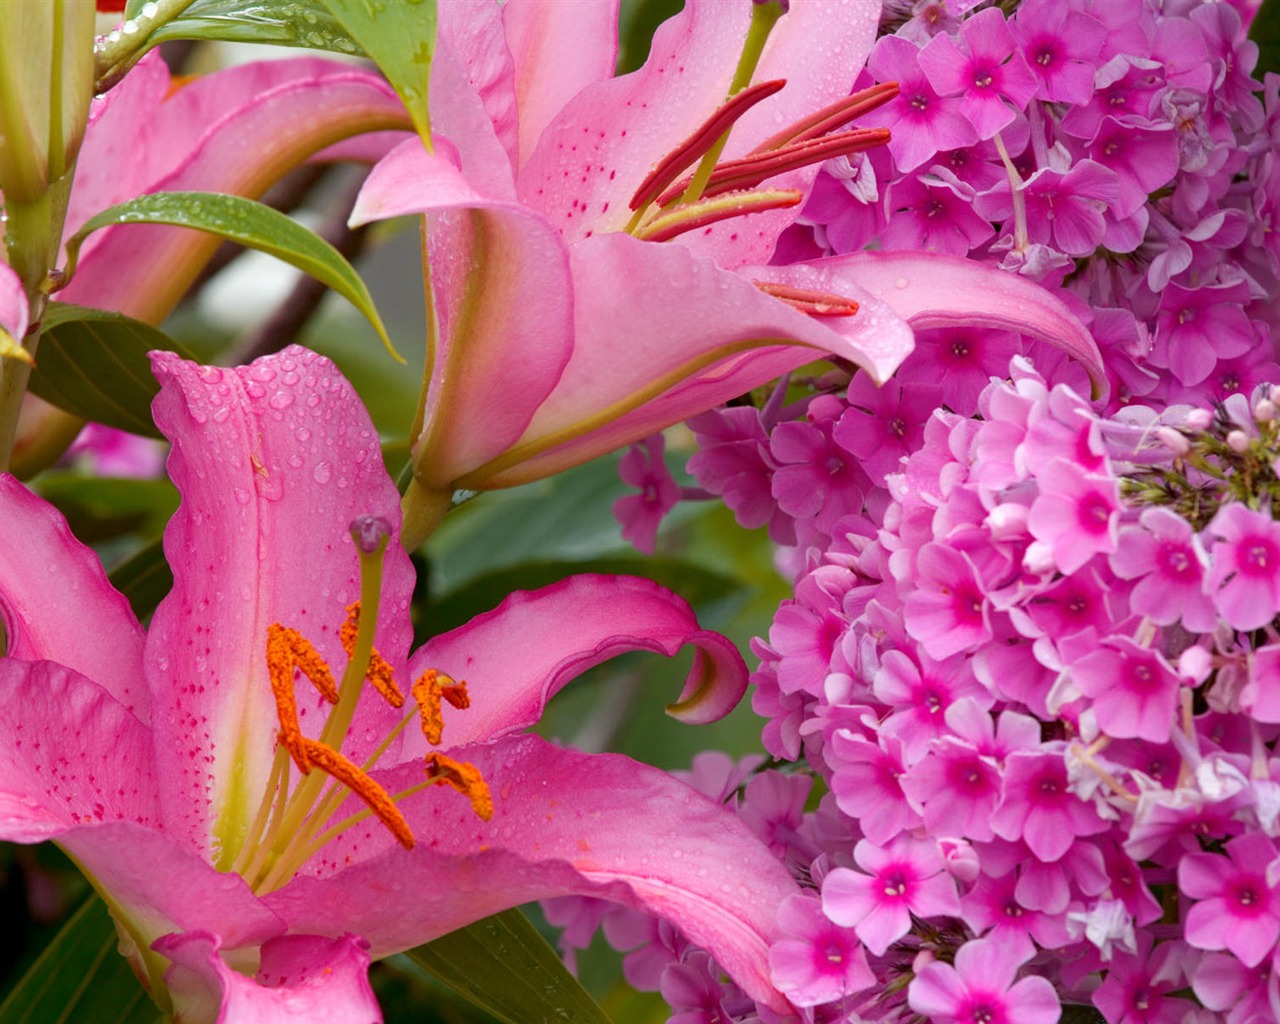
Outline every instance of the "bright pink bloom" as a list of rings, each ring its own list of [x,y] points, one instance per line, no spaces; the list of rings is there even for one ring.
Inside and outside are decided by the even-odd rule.
[[[1115,550],[1118,532],[1120,503],[1118,482],[1110,476],[1091,474],[1071,461],[1057,458],[1035,473],[1040,493],[1031,506],[1027,522],[1030,534],[1048,546],[1060,571],[1067,574],[1074,573],[1096,554],[1106,554]]]
[[[1266,625],[1280,610],[1280,525],[1268,514],[1251,510],[1238,502],[1222,506],[1205,531],[1217,539],[1210,550],[1211,567],[1206,586],[1216,605],[1218,612],[1227,623],[1238,630],[1250,630]]]
[[[1021,960],[995,940],[976,940],[964,944],[956,954],[954,966],[938,961],[925,965],[911,982],[907,993],[911,1008],[934,1024],[1057,1024],[1061,1014],[1060,1003],[1051,983],[1043,977],[1034,976],[1015,981]]]
[[[1129,594],[1129,603],[1134,612],[1145,616],[1158,625],[1171,625],[1180,620],[1192,632],[1209,632],[1217,620],[1212,600],[1204,593],[1203,580],[1208,560],[1199,539],[1181,516],[1168,508],[1147,508],[1140,514],[1140,528],[1122,529],[1116,548],[1110,555],[1111,570],[1122,579],[1140,579]]]
[[[493,817],[483,821],[460,794],[435,785],[401,799],[402,828],[363,824],[298,851],[288,844],[307,831],[259,832],[253,823],[260,800],[326,781],[314,752],[306,781],[293,781],[283,746],[290,718],[277,712],[271,674],[291,693],[294,672],[267,643],[279,625],[300,632],[327,665],[345,664],[339,629],[362,588],[350,523],[360,517],[385,538],[399,518],[399,495],[382,466],[378,436],[354,393],[329,361],[295,346],[243,369],[199,367],[162,352],[153,357],[162,386],[154,416],[173,444],[168,468],[184,499],[165,536],[176,582],[145,633],[91,551],[72,539],[62,516],[11,478],[1,476],[0,605],[10,656],[0,661],[0,796],[4,839],[21,842],[56,839],[112,899],[125,942],[158,998],[188,999],[198,983],[229,1006],[278,1003],[277,985],[303,982],[290,965],[304,938],[361,936],[378,959],[505,907],[557,894],[597,895],[674,918],[758,1001],[786,1008],[767,977],[776,906],[796,889],[787,872],[733,815],[666,774],[617,756],[576,754],[524,733],[550,697],[577,673],[623,650],[698,648],[685,697],[672,712],[695,721],[726,712],[745,687],[745,668],[727,640],[699,629],[686,604],[648,581],[586,576],[523,594],[409,654],[412,565],[394,536],[382,557],[381,599],[364,632],[404,684],[437,668],[473,685],[470,711],[449,714],[446,754],[492,783]],[[355,669],[345,741],[325,734],[352,763],[361,764],[403,716],[360,682]],[[414,727],[391,743],[364,790],[397,793],[427,783],[432,740]],[[325,698],[299,688],[293,747],[311,751],[325,724]],[[363,972],[358,942],[329,945],[348,996]],[[304,804],[297,825],[319,829],[364,809],[351,795],[324,814]],[[264,950],[262,985],[225,973],[218,950],[238,958]],[[725,863],[735,865],[731,891],[720,886]]]
[[[1099,649],[1072,663],[1070,667],[1071,678],[1080,691],[1093,699],[1092,706],[1102,731],[1116,738],[1139,738],[1158,743],[1166,742],[1175,719],[1180,681],[1174,670],[1159,652],[1139,645],[1125,636],[1113,636]]]
[[[619,466],[619,475],[623,482],[640,490],[639,495],[628,495],[615,501],[613,508],[614,516],[622,525],[622,536],[640,551],[651,555],[655,549],[658,530],[663,517],[678,503],[680,496],[679,486],[668,469],[664,458],[665,440],[661,434],[655,434],[632,446],[623,456]]]
[[[779,921],[785,937],[775,944],[769,953],[774,985],[798,1006],[812,1006],[834,1001],[846,995],[872,987],[876,979],[868,964],[865,950],[854,930],[838,926],[824,915],[820,901],[808,896],[788,897],[779,910]]]
[[[1185,988],[1186,982],[1183,969],[1189,950],[1180,942],[1163,942],[1153,951],[1153,940],[1149,932],[1142,931],[1137,938],[1137,951],[1132,953],[1117,949],[1113,951],[1105,979],[1092,996],[1094,1004],[1101,1010],[1109,1024],[1181,1024],[1195,1005],[1191,1001],[1171,996],[1170,992]]]
[[[840,926],[853,928],[872,954],[883,955],[890,945],[909,931],[912,915],[924,918],[939,915],[958,916],[960,909],[954,881],[946,872],[935,841],[914,839],[904,834],[882,848],[866,839],[859,841],[854,850],[854,859],[863,872],[837,867],[827,875],[822,888],[822,905],[827,917]]]
[[[965,554],[940,543],[932,542],[922,546],[917,558],[917,589],[906,599],[903,619],[911,636],[922,644],[931,657],[942,659],[963,651],[971,651],[992,638],[987,599],[972,563]]]
[[[996,834],[1008,840],[1023,839],[1041,861],[1056,861],[1064,855],[1078,837],[1093,835],[1106,831],[1108,826],[1092,804],[1082,799],[1071,790],[1062,751],[1053,749],[1012,753],[1005,763],[1004,799],[992,818],[992,827]]]
[[[1056,0],[1024,0],[1011,27],[1032,72],[1039,80],[1038,98],[1053,102],[1080,104],[1086,102],[1093,93],[1095,63],[1107,34],[1104,26],[1082,11],[1069,8]]]
[[[1207,950],[1228,950],[1249,967],[1255,967],[1271,954],[1280,938],[1280,888],[1271,882],[1278,853],[1273,842],[1263,834],[1251,833],[1233,839],[1225,844],[1226,857],[1204,853],[1188,853],[1178,862],[1178,886],[1185,895],[1198,900],[1186,915],[1184,928],[1186,941],[1196,948]]]

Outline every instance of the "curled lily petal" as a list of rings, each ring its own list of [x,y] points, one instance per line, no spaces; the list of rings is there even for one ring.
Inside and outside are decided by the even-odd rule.
[[[582,672],[627,650],[651,650],[671,657],[687,644],[694,644],[699,652],[677,705],[679,718],[693,723],[719,719],[737,704],[746,688],[746,668],[738,652],[724,637],[702,630],[687,602],[652,581],[631,577],[580,575],[538,591],[514,593],[493,610],[429,641],[413,655],[409,668],[413,678],[432,667],[466,683],[470,691],[484,696],[464,712],[450,716],[443,736],[447,745],[474,742],[522,730],[538,721],[551,697]],[[561,623],[555,631],[546,630],[548,620]],[[406,743],[406,754],[417,749]]]

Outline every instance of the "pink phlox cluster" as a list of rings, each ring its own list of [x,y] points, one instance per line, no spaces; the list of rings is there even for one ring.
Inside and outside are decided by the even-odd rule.
[[[619,475],[625,484],[638,489],[640,493],[619,498],[613,505],[614,516],[622,526],[622,537],[644,554],[654,554],[660,522],[680,500],[681,490],[665,462],[665,440],[662,434],[656,434],[630,446],[619,462]]]
[[[1107,351],[1114,410],[1127,401],[1210,403],[1280,375],[1270,344],[1280,289],[1280,164],[1275,151],[1280,112],[1276,91],[1252,77],[1258,54],[1241,13],[1232,4],[1192,0],[1174,5],[1114,0],[1024,0],[1009,14],[1003,5],[965,12],[943,3],[888,7],[864,79],[901,82],[901,95],[879,113],[894,135],[886,150],[827,164],[790,242],[798,252],[845,252],[871,247],[928,249],[983,261],[1071,291]]]

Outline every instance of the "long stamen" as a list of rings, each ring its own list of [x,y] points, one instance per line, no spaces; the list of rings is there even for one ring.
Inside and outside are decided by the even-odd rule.
[[[729,88],[729,95],[733,96],[745,88],[751,81],[763,52],[765,44],[774,26],[787,10],[788,0],[767,0],[752,4],[751,22],[740,58]],[[693,202],[702,196],[702,191],[728,141],[730,132],[726,130],[707,152],[693,176],[683,198],[684,202]]]
[[[657,216],[635,233],[638,238],[651,241],[664,241],[694,229],[705,227],[725,219],[760,211],[796,206],[804,200],[804,193],[793,189],[778,190],[732,193],[677,206]]]
[[[268,628],[266,656],[270,681],[277,708],[280,729],[278,740],[289,751],[301,771],[308,772],[310,768],[301,741],[302,737],[294,688],[294,669],[298,669],[330,703],[337,703],[339,694],[328,667],[310,642],[294,629],[273,622]]]
[[[730,98],[718,109],[691,135],[662,160],[641,183],[630,201],[629,208],[635,211],[647,205],[700,157],[748,110],[762,100],[778,92],[785,84],[785,80],[772,80],[750,86]]]
[[[491,795],[488,786],[479,770],[470,763],[457,761],[437,752],[426,755],[425,762],[428,778],[435,782],[448,785],[468,797],[475,813],[484,821],[490,820],[494,810]]]
[[[777,150],[789,144],[806,141],[826,135],[844,124],[868,113],[896,97],[899,92],[898,82],[891,82],[873,86],[838,100],[805,117],[765,140],[750,151],[754,154]]]
[[[816,316],[851,316],[857,313],[860,307],[855,300],[833,293],[799,288],[784,284],[753,279],[752,283],[764,293],[781,300],[805,313]]]
[[[398,709],[404,705],[404,697],[394,681],[394,670],[374,647],[370,653],[366,678],[391,706]],[[340,640],[349,658],[354,660],[360,617],[360,603],[356,602],[347,608],[348,616],[340,630]]]
[[[441,744],[444,723],[441,702],[442,698],[460,711],[471,705],[465,682],[458,682],[434,669],[428,669],[412,685],[412,695],[418,706],[423,735],[432,746]]]
[[[702,193],[704,199],[731,191],[755,187],[771,177],[840,156],[864,151],[887,143],[891,137],[888,129],[871,128],[851,130],[797,142],[768,152],[762,152],[719,164],[712,172]],[[663,206],[682,193],[688,180],[674,184],[657,197],[658,206]]]

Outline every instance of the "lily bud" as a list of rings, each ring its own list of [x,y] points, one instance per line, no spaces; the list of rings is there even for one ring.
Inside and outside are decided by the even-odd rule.
[[[95,4],[90,0],[46,0],[40,3],[0,3],[0,187],[9,202],[30,203],[44,195],[50,183],[62,177],[73,164],[84,133],[93,86]]]

